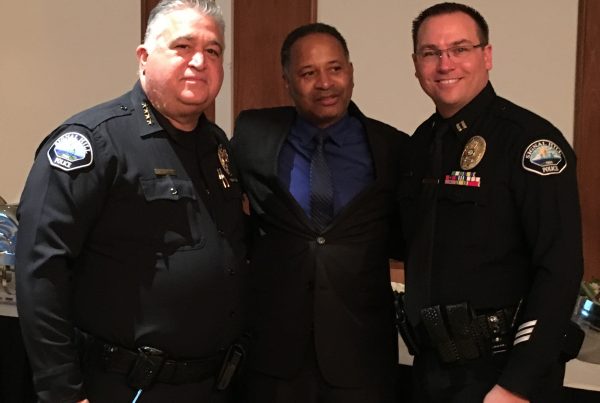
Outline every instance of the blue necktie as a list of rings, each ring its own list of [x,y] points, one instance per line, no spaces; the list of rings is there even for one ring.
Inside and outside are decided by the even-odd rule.
[[[325,131],[321,131],[314,136],[316,147],[311,158],[310,171],[310,184],[311,188],[310,203],[311,218],[318,228],[320,230],[324,229],[331,221],[333,217],[333,188],[331,174],[325,156],[324,149],[324,145],[327,140],[328,135]]]

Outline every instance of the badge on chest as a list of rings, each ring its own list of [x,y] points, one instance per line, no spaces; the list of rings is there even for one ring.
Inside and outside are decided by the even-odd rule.
[[[476,167],[482,160],[486,150],[486,142],[484,138],[480,136],[472,136],[466,144],[462,153],[460,161],[460,166],[463,171],[468,171]]]
[[[229,156],[226,148],[221,144],[219,144],[217,150],[217,154],[220,166],[217,170],[217,175],[219,180],[224,188],[227,189],[231,187],[231,182],[237,182],[237,178],[234,177],[231,170]]]

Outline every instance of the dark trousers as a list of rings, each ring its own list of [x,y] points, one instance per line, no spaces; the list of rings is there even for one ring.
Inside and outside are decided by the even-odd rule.
[[[244,377],[243,387],[244,403],[396,403],[395,386],[392,380],[378,384],[361,387],[337,387],[328,383],[323,377],[318,367],[314,348],[310,348],[303,366],[298,375],[291,379],[283,379],[248,369]]]
[[[32,373],[23,343],[18,318],[0,316],[0,403],[32,403],[36,401],[35,393],[33,388]]]
[[[458,365],[447,365],[440,362],[435,352],[426,351],[414,358],[413,369],[413,403],[481,403],[486,395],[497,382],[506,361],[506,355],[500,354],[492,357],[479,359]],[[531,403],[565,403],[564,396],[563,381],[565,368],[564,364],[557,363],[541,382],[531,399]]]

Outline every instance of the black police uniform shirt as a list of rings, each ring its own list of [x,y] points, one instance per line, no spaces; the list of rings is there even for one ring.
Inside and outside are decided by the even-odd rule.
[[[81,374],[78,366],[79,352],[75,344],[75,328],[108,342],[131,349],[146,345],[161,349],[174,359],[210,357],[228,346],[239,334],[243,326],[245,255],[241,193],[234,167],[228,159],[228,142],[223,132],[203,116],[188,140],[172,129],[169,135],[159,123],[138,82],[130,93],[72,117],[52,133],[39,149],[19,204],[19,236],[17,251],[18,310],[38,392],[49,401],[60,401],[81,392]]]
[[[431,248],[430,282],[424,281],[418,272],[427,268],[407,266],[407,291],[430,294],[430,300],[417,307],[406,307],[418,311],[425,306],[469,302],[474,309],[481,310],[517,306],[523,299],[512,350],[507,364],[499,380],[499,384],[514,392],[527,396],[547,367],[557,362],[565,329],[573,308],[583,270],[580,218],[574,153],[560,132],[546,120],[496,95],[490,82],[480,94],[447,122],[450,128],[443,136],[442,175],[439,179],[432,244],[422,245],[427,237],[416,237],[423,216],[415,213],[418,205],[426,205],[427,201],[419,199],[429,168],[435,123],[443,119],[436,113],[418,127],[411,140],[413,148],[412,176],[406,176],[402,193],[405,236],[411,241],[408,254]]]

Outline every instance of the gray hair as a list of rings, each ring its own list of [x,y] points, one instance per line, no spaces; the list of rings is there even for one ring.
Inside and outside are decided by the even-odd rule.
[[[154,32],[157,25],[156,22],[158,21],[164,16],[174,11],[184,9],[196,9],[203,15],[207,17],[211,17],[216,23],[219,28],[221,35],[224,36],[225,24],[222,13],[221,8],[217,5],[215,0],[161,0],[151,11],[148,19],[147,26],[144,38],[144,43],[153,42],[156,37],[157,33]]]

